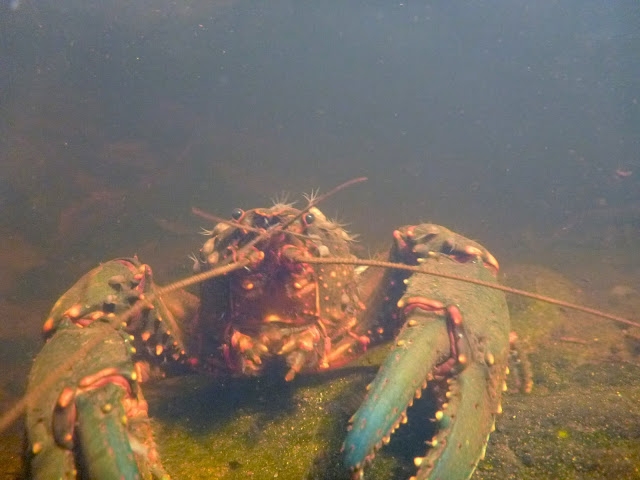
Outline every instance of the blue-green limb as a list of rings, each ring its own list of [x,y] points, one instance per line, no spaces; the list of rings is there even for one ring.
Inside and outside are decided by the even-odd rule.
[[[458,316],[416,308],[411,312],[390,353],[370,387],[365,402],[352,418],[350,429],[344,444],[345,465],[354,472],[356,478],[362,475],[362,469],[382,445],[389,442],[393,433],[407,418],[406,411],[434,377],[446,377],[447,388],[433,419],[437,425],[436,435],[429,441],[430,447],[424,456],[416,457],[414,461],[418,470],[415,479],[469,479],[479,460],[483,457],[489,434],[494,428],[495,416],[499,409],[499,396],[493,392],[491,379],[493,362],[469,362],[463,333],[457,330]],[[454,342],[460,340],[459,346]]]
[[[137,386],[137,377],[131,356],[131,347],[128,334],[115,329],[107,322],[97,321],[81,329],[68,320],[63,320],[36,359],[29,380],[29,388],[33,388],[50,375],[50,366],[59,364],[67,356],[98,336],[102,341],[89,351],[83,360],[67,371],[52,388],[28,406],[27,413],[30,471],[30,479],[74,479],[82,475],[92,478],[162,478],[165,474],[156,458],[155,446],[148,423],[146,405]]]
[[[344,458],[345,466],[353,471],[360,471],[382,445],[390,440],[390,436],[406,418],[406,411],[416,396],[420,396],[434,367],[448,360],[451,356],[450,342],[446,317],[440,313],[417,310],[413,312],[395,341],[392,350],[381,367],[375,379],[368,388],[367,398],[352,418],[350,428],[344,444]]]

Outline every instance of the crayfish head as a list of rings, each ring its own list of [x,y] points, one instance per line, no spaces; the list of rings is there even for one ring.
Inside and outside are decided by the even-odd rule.
[[[270,208],[244,211],[237,209],[232,214],[233,221],[217,224],[200,252],[201,268],[209,269],[233,262],[250,259],[248,266],[204,283],[202,289],[202,305],[195,334],[198,345],[198,355],[206,360],[219,356],[226,366],[236,373],[259,373],[273,360],[283,360],[295,371],[318,368],[323,362],[328,346],[344,322],[351,321],[358,302],[355,293],[355,275],[353,267],[341,265],[317,265],[304,262],[304,257],[348,256],[350,237],[339,225],[329,220],[315,207],[303,213],[289,205],[278,204]]]

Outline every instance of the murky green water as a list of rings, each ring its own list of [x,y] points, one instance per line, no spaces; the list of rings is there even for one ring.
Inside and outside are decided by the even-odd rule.
[[[501,262],[503,283],[589,305],[637,320],[640,307],[640,126],[639,87],[640,12],[635,2],[474,2],[464,5],[416,2],[387,5],[365,2],[302,4],[298,2],[24,1],[0,5],[0,378],[0,407],[4,413],[22,395],[31,361],[41,347],[40,327],[53,302],[83,273],[106,259],[138,253],[163,283],[190,273],[189,253],[199,249],[198,228],[211,226],[190,212],[193,206],[226,217],[233,208],[265,205],[286,191],[292,200],[319,187],[323,192],[350,178],[366,175],[370,179],[327,200],[321,208],[362,235],[355,249],[363,258],[386,247],[396,226],[427,221],[443,224],[485,244]],[[640,479],[638,429],[640,422],[640,331],[555,307],[510,297],[513,325],[530,357],[535,385],[532,394],[507,392],[498,424],[474,479]],[[165,465],[176,478],[339,478],[339,449],[347,420],[356,407],[373,368],[367,367],[329,375],[313,376],[287,386],[270,379],[215,384],[204,378],[171,379],[147,389]],[[413,456],[420,454],[422,418],[411,418],[409,427],[377,459],[370,478],[410,477]],[[22,430],[15,424],[0,441],[2,478],[21,478]]]

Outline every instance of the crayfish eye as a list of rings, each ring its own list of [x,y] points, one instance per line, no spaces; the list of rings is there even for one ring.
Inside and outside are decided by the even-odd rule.
[[[304,217],[304,221],[305,225],[309,225],[313,223],[315,220],[315,215],[312,213],[307,213]]]
[[[238,208],[234,208],[231,213],[231,215],[232,219],[236,220],[236,221],[241,219],[243,217],[244,213],[244,212],[242,209]]]
[[[263,216],[257,216],[254,220],[254,225],[256,228],[260,228],[267,229],[271,226],[271,221],[269,217]]]

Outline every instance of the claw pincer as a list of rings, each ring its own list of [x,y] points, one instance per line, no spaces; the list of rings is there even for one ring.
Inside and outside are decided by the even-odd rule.
[[[119,259],[104,264],[85,275],[55,305],[44,327],[47,342],[35,360],[29,379],[28,391],[36,391],[53,375],[56,382],[27,406],[30,478],[72,479],[81,476],[89,478],[161,478],[167,476],[159,462],[147,414],[147,405],[138,386],[138,375],[135,364],[134,337],[128,332],[157,324],[161,314],[155,311],[155,306],[142,304],[136,315],[131,315],[125,320],[119,315],[144,298],[151,288],[150,270],[135,259]],[[54,368],[64,365],[70,354],[80,350],[84,351],[83,359],[54,374]]]
[[[509,316],[503,293],[483,287],[425,275],[415,275],[403,279],[398,272],[388,272],[386,282],[406,285],[399,293],[397,314],[404,323],[375,379],[369,387],[366,400],[351,419],[349,431],[343,447],[345,464],[359,479],[366,463],[372,460],[376,452],[407,419],[406,412],[430,381],[443,383],[444,387],[433,419],[437,427],[436,435],[427,443],[431,446],[424,454],[413,461],[418,469],[415,479],[469,479],[484,454],[489,434],[494,430],[495,416],[501,411],[500,400],[504,386],[509,350]],[[396,247],[392,252],[392,261],[423,264],[427,270],[495,282],[496,261],[487,251],[477,244],[434,224],[408,228],[396,233]]]

